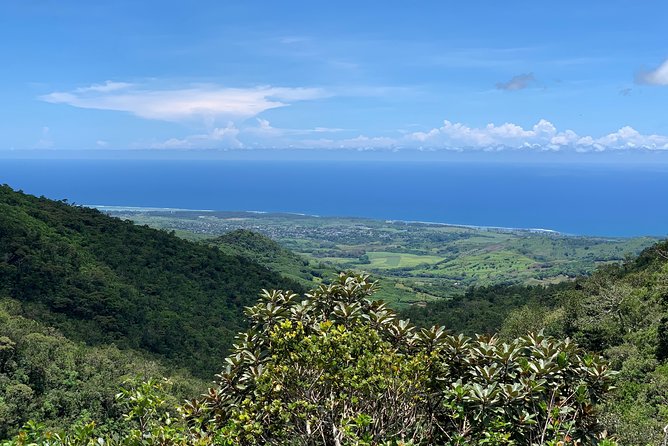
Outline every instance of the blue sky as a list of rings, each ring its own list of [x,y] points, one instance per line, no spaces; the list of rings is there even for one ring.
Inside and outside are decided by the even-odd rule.
[[[109,2],[8,0],[0,3],[0,150],[48,149],[53,150],[150,149],[154,150],[283,148],[320,149],[573,151],[578,152],[668,150],[668,42],[665,31],[668,3],[664,1],[571,1],[549,2],[509,1],[414,2],[396,1],[196,1],[118,1]]]

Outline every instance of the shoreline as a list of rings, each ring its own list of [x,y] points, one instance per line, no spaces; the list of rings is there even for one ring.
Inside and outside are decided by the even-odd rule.
[[[516,231],[548,234],[577,237],[577,235],[573,235],[550,229],[538,228],[520,228],[512,227],[490,226],[459,224],[438,222],[411,220],[383,220],[388,223],[397,223],[417,224],[441,226],[455,227],[471,229],[484,230],[504,231],[509,232]]]
[[[262,215],[290,215],[302,217],[319,218],[334,218],[368,220],[380,221],[391,224],[397,223],[423,225],[443,226],[470,229],[494,231],[515,232],[524,232],[554,235],[578,237],[577,235],[566,234],[555,230],[542,228],[523,228],[461,224],[427,221],[392,219],[388,219],[365,217],[336,216],[330,217],[324,217],[320,215],[292,212],[274,212],[253,210],[233,211],[202,209],[195,209],[156,207],[126,206],[100,205],[91,205],[85,204],[84,206],[97,209],[101,211],[122,212],[122,211],[137,212],[202,212],[206,213],[223,212],[235,212]]]

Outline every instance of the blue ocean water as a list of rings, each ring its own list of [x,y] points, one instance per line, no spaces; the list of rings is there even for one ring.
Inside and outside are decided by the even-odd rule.
[[[248,210],[290,212],[332,216],[350,216],[488,226],[552,229],[569,234],[619,236],[668,234],[668,165],[579,165],[427,162],[331,161],[129,160],[34,160],[0,159],[0,182],[29,193],[81,204],[225,210]]]

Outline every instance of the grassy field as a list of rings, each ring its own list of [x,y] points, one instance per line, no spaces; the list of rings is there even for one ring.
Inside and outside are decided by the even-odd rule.
[[[424,265],[433,265],[444,260],[442,257],[423,255],[377,251],[372,251],[367,253],[370,261],[369,268],[372,269],[413,268]]]

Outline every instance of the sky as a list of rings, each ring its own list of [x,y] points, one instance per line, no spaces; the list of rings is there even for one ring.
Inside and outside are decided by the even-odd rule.
[[[0,151],[56,151],[145,150],[159,152],[190,149],[268,149],[493,152],[668,152],[668,35],[665,31],[668,1],[607,0],[543,2],[535,1],[252,1],[67,1],[3,0],[0,11]]]

